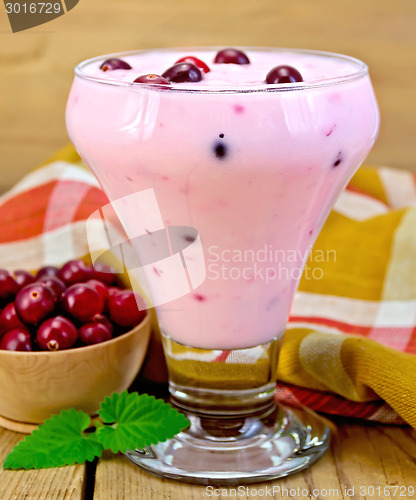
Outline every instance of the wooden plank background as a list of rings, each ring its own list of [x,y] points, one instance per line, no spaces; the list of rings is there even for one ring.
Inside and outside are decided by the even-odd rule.
[[[289,2],[281,0],[82,0],[75,8],[64,16],[42,26],[12,35],[2,2],[0,11],[0,192],[12,185],[28,171],[68,141],[64,120],[65,103],[71,84],[74,65],[83,59],[104,53],[150,47],[214,45],[262,45],[309,48],[346,53],[362,59],[368,63],[381,110],[382,125],[378,141],[367,162],[416,169],[414,158],[414,137],[416,130],[416,64],[416,0],[352,0],[345,2],[330,0],[300,0]]]

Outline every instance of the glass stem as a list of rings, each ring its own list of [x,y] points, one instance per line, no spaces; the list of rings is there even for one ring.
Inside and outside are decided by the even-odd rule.
[[[217,418],[236,418],[265,412],[274,406],[274,395],[280,339],[275,339],[266,344],[243,349],[223,350],[212,350],[193,348],[175,342],[167,336],[163,335],[164,348],[169,374],[169,386],[172,404],[185,411],[195,413],[201,416]]]

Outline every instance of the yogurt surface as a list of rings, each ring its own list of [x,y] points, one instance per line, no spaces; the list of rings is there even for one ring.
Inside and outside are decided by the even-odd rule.
[[[179,89],[207,89],[216,90],[225,89],[260,88],[265,89],[270,88],[265,81],[266,76],[273,67],[281,65],[287,65],[294,66],[302,75],[303,79],[306,84],[316,83],[325,80],[348,78],[355,74],[366,71],[366,65],[357,59],[336,55],[328,57],[327,53],[313,53],[306,51],[302,52],[282,49],[278,51],[268,51],[250,50],[244,51],[250,60],[250,64],[218,64],[214,62],[217,50],[169,49],[163,50],[145,51],[134,54],[121,55],[122,60],[130,64],[132,70],[101,71],[100,66],[104,59],[96,60],[83,66],[81,71],[86,76],[107,81],[132,83],[136,77],[145,74],[156,74],[161,75],[179,59],[185,56],[195,55],[209,66],[210,71],[204,75],[200,82],[172,83],[173,87]]]

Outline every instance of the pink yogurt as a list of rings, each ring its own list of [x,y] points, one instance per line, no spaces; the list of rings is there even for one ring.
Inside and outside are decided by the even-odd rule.
[[[379,124],[378,109],[366,66],[356,59],[325,53],[279,49],[246,49],[250,65],[214,64],[215,49],[163,49],[118,55],[134,69],[102,72],[99,67],[106,57],[90,60],[78,67],[67,105],[67,130],[79,153],[96,176],[111,201],[142,190],[153,188],[166,226],[190,226],[198,230],[205,256],[206,279],[196,290],[156,309],[162,332],[180,344],[209,349],[229,349],[250,347],[268,342],[283,334],[291,305],[305,260],[336,198],[369,152],[377,136]],[[161,74],[178,59],[191,54],[207,63],[211,71],[198,83],[175,83],[170,87],[131,83],[140,75],[150,73]],[[265,78],[270,69],[281,64],[289,64],[302,73],[304,83],[266,85]],[[137,208],[133,204],[123,209],[122,221],[127,232],[133,231],[137,220]]]

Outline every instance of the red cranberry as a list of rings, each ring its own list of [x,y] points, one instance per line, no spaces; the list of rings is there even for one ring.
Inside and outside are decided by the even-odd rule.
[[[106,60],[105,60],[99,68],[103,71],[110,71],[119,69],[123,69],[128,70],[133,68],[126,62],[121,59],[117,58],[111,58]]]
[[[195,64],[189,63],[179,63],[174,65],[169,68],[163,73],[162,77],[174,82],[178,83],[187,82],[197,82],[202,80],[203,76],[201,71]]]
[[[25,325],[21,321],[17,315],[14,302],[10,302],[1,312],[0,317],[0,336],[4,332],[17,328],[25,328]]]
[[[127,327],[132,327],[140,323],[146,315],[146,306],[142,298],[131,290],[121,290],[117,293],[114,293],[109,296],[108,304],[109,312],[111,320],[120,326]],[[138,303],[139,303],[141,311],[139,310]]]
[[[115,294],[119,293],[121,290],[118,288],[114,286],[110,286],[112,287],[108,287],[108,296],[110,297]]]
[[[101,281],[94,279],[89,279],[85,284],[89,286],[95,290],[100,296],[102,299],[104,305],[106,304],[108,297],[108,289],[106,285]]]
[[[78,338],[78,332],[74,324],[70,321],[62,316],[57,316],[44,321],[38,328],[36,335],[36,340],[41,349],[44,350],[54,351],[66,349],[73,347]]]
[[[134,83],[145,83],[149,84],[166,85],[171,85],[169,80],[159,75],[153,74],[145,74],[147,75],[142,75],[138,77],[134,80]]]
[[[183,62],[191,63],[198,67],[203,73],[207,73],[211,70],[210,69],[207,64],[200,59],[196,57],[192,56],[186,56],[179,59],[175,62],[175,64]]]
[[[13,300],[20,287],[18,284],[8,271],[4,269],[0,269],[0,302],[5,303],[11,300]]]
[[[277,66],[268,73],[266,77],[266,83],[271,84],[289,83],[302,82],[303,79],[299,71],[294,68],[290,66]]]
[[[108,311],[108,307],[110,299],[113,295],[117,294],[122,290],[119,288],[114,286],[112,287],[108,287],[108,296],[106,306],[107,313]]]
[[[70,286],[61,296],[61,304],[64,310],[74,318],[82,322],[86,322],[91,321],[96,314],[101,314],[103,310],[104,306],[103,300],[96,290],[85,284],[81,283],[77,283]]]
[[[15,270],[13,273],[15,281],[16,281],[19,286],[19,288],[23,288],[25,286],[34,282],[35,281],[35,277],[29,272],[24,270]]]
[[[4,350],[15,351],[32,351],[33,349],[30,333],[25,327],[21,327],[9,331],[5,334],[3,336],[0,341],[0,349]]]
[[[108,317],[103,314],[98,314],[93,317],[93,322],[97,323],[101,323],[105,325],[112,335],[114,331],[114,327],[113,324]]]
[[[37,271],[36,278],[37,280],[42,277],[47,276],[55,276],[58,274],[59,270],[59,268],[55,266],[44,266]]]
[[[55,307],[55,297],[53,291],[48,287],[42,283],[33,283],[21,289],[16,296],[15,303],[16,312],[21,320],[26,324],[35,325],[51,313],[52,313]]]
[[[89,274],[89,278],[101,281],[108,286],[113,285],[116,279],[115,271],[112,267],[102,263],[98,262],[91,266],[88,266]]]
[[[45,275],[36,281],[44,284],[52,290],[55,296],[55,301],[59,300],[62,294],[66,289],[67,288],[63,281],[58,278],[57,276],[49,275]]]
[[[81,326],[79,330],[79,335],[81,340],[84,344],[89,345],[100,343],[111,339],[112,335],[106,326],[102,323],[91,322],[93,323],[87,323]]]
[[[239,65],[250,64],[250,60],[245,53],[237,49],[233,48],[227,48],[218,52],[215,57],[214,63],[229,64],[237,64]]]
[[[66,262],[59,271],[57,277],[62,280],[65,284],[69,285],[80,282],[83,282],[90,278],[90,272],[87,266],[82,260],[77,259]]]

